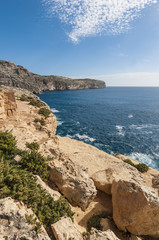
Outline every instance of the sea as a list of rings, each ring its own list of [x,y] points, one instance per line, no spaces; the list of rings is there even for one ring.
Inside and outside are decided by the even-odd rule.
[[[159,170],[159,87],[108,87],[104,89],[72,90],[44,92],[38,95],[39,97],[49,105],[52,111],[57,116],[57,135],[79,140],[92,145],[112,155],[118,152],[148,165]]]

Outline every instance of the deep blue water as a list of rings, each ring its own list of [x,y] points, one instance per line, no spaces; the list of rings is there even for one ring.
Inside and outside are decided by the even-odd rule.
[[[159,88],[110,87],[103,89],[87,90],[65,91],[61,91],[47,92],[39,94],[39,97],[49,105],[57,118],[58,122],[57,134],[61,136],[66,136],[83,141],[107,152],[113,154],[119,152],[145,163],[159,170]]]

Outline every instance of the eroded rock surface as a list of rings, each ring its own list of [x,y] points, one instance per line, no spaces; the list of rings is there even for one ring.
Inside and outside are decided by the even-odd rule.
[[[92,228],[91,233],[89,237],[89,240],[120,240],[111,230],[103,231],[99,231],[95,229],[93,229]]]
[[[35,216],[31,209],[26,208],[24,204],[18,202],[10,198],[5,198],[0,200],[0,238],[1,240],[5,239],[10,240],[16,239],[17,240],[45,240],[50,240],[50,239],[47,234],[43,227],[41,229],[41,233],[37,234],[33,229],[33,227],[26,219],[26,215],[32,215],[35,219]]]
[[[61,155],[59,158],[51,162],[49,166],[50,181],[54,182],[58,187],[60,190],[69,201],[72,205],[81,207],[82,209],[83,210],[87,210],[86,209],[91,201],[95,198],[97,192],[93,182],[88,176],[87,170],[82,166],[72,161],[64,155]]]
[[[112,191],[113,213],[113,217],[116,224],[119,229],[123,231],[128,231],[135,235],[146,235],[154,237],[159,237],[159,204],[158,191],[150,187],[144,186],[145,185],[140,185],[135,182],[121,180],[117,182],[113,181]]]
[[[56,239],[57,240],[83,240],[82,236],[78,229],[77,229],[75,225],[70,218],[66,217],[62,217],[64,218],[60,218],[62,219],[51,226],[53,232]]]

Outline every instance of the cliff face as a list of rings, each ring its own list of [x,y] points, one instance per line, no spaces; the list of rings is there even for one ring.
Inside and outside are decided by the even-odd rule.
[[[26,89],[30,91],[35,93],[39,93],[43,91],[62,90],[67,90],[84,89],[88,89],[105,88],[106,86],[104,81],[100,81],[89,79],[74,79],[58,76],[43,76],[32,73],[23,67],[19,65],[15,65],[14,63],[7,61],[0,61],[0,85],[3,85],[15,87]]]

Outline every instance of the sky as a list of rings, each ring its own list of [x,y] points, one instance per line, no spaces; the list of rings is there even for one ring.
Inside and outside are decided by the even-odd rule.
[[[43,75],[57,75],[78,78],[92,78],[106,81],[107,86],[159,86],[159,0],[59,0],[0,0],[0,59],[11,61],[18,65],[22,65],[32,72]]]

